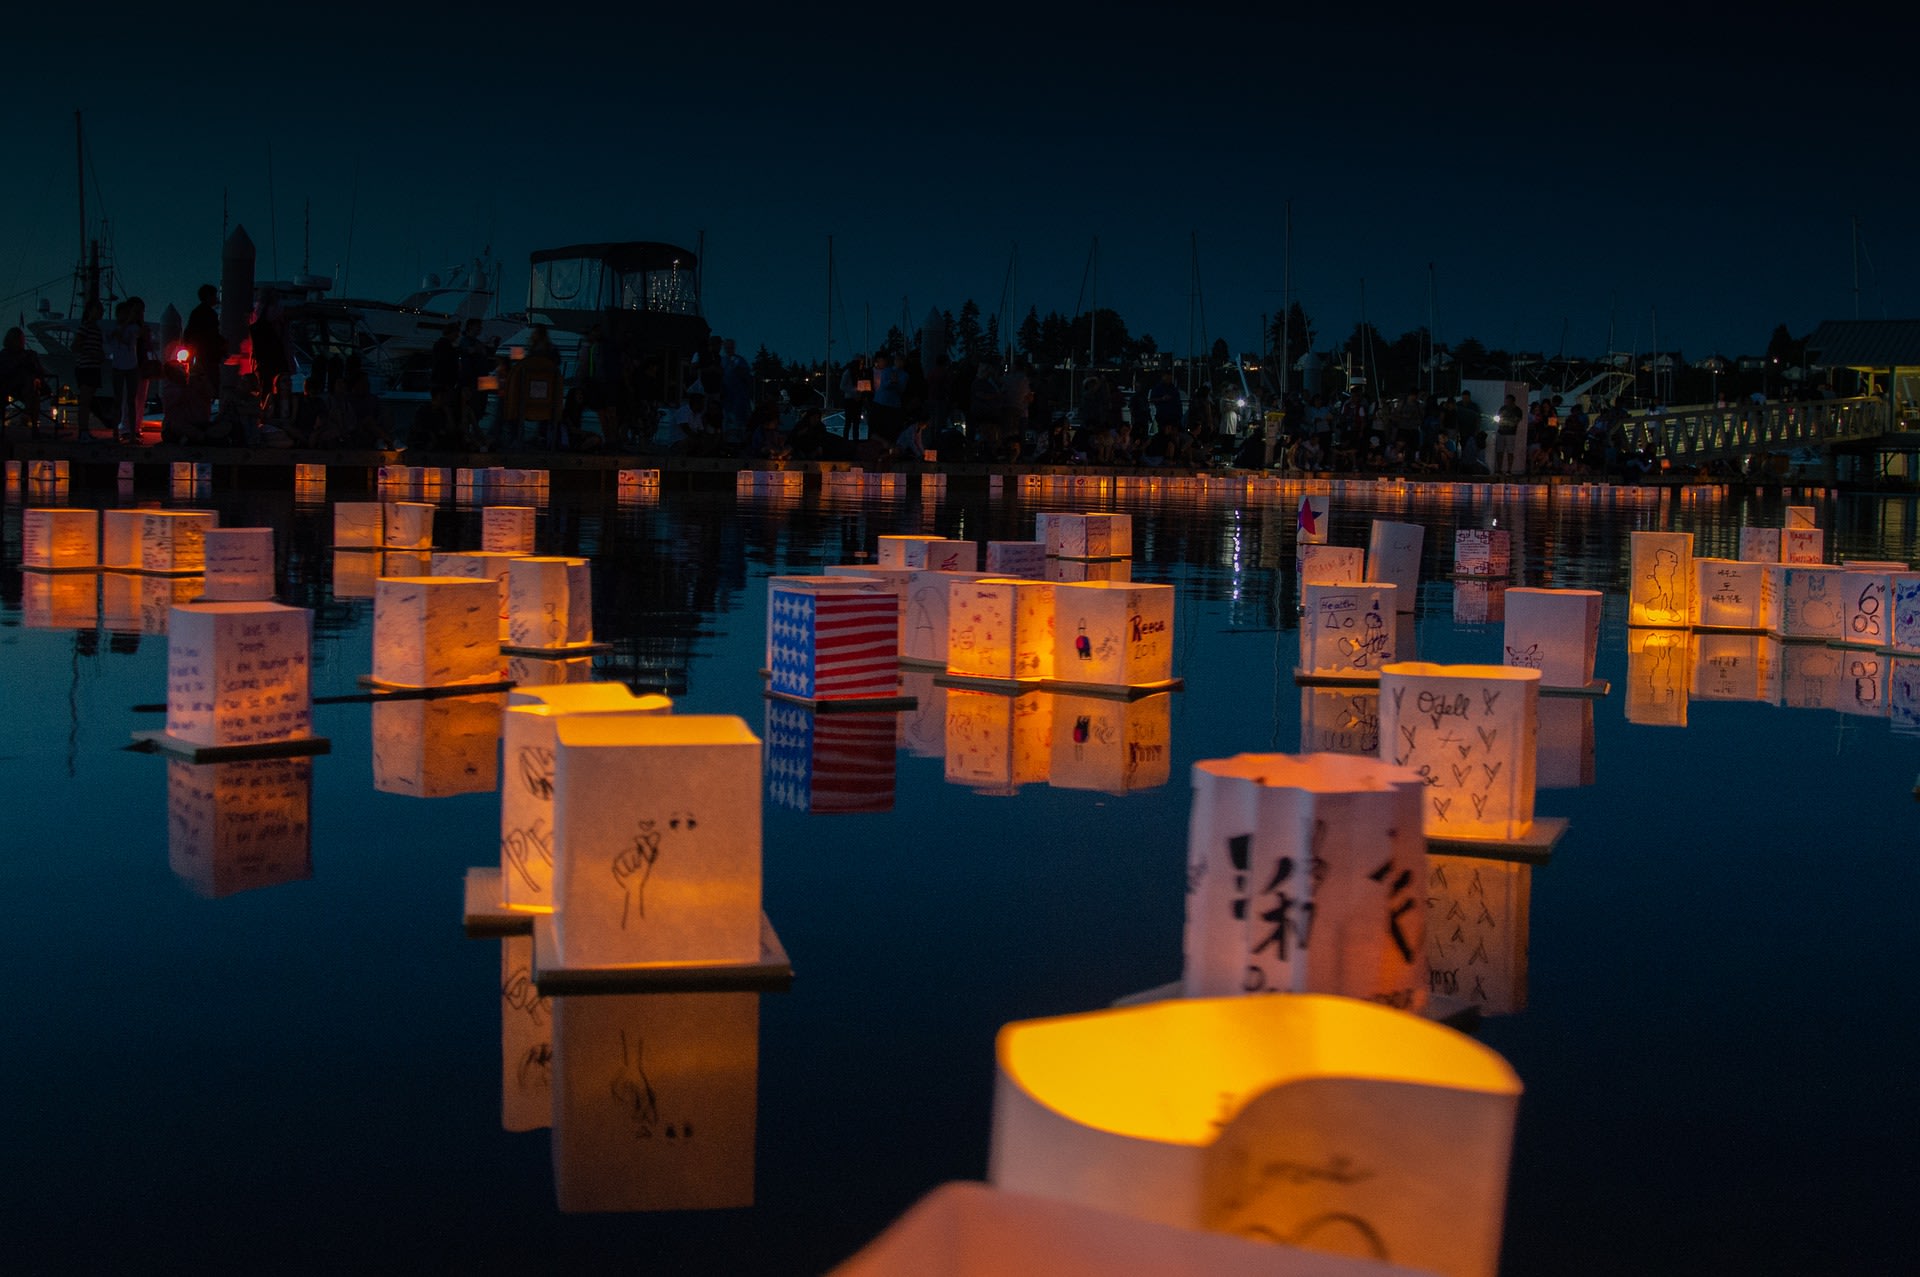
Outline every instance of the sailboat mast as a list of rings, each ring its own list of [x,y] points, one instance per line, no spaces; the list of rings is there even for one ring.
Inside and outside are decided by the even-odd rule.
[[[1435,394],[1436,374],[1435,299],[1434,263],[1428,262],[1428,298],[1427,353],[1428,395],[1431,400]]]
[[[1860,316],[1860,284],[1858,220],[1857,215],[1851,219],[1852,231],[1853,301],[1853,319],[1858,320]]]
[[[1291,283],[1291,203],[1289,199],[1284,205],[1282,338],[1280,356],[1281,373],[1280,391],[1283,402],[1289,391],[1291,357],[1290,351]]]
[[[1090,330],[1090,356],[1089,363],[1090,371],[1097,372],[1098,363],[1097,352],[1098,314],[1097,287],[1098,252],[1098,237],[1093,237],[1089,270]]]
[[[86,218],[84,133],[82,112],[75,110],[76,137],[76,174],[78,199],[79,237],[78,242],[80,261],[84,263],[87,257],[87,223]],[[1857,292],[1857,273],[1856,269],[1856,296]],[[90,294],[87,300],[93,300]]]
[[[823,410],[828,404],[831,396],[833,363],[833,320],[834,270],[833,236],[829,235],[827,239],[826,331],[826,351],[823,375]]]

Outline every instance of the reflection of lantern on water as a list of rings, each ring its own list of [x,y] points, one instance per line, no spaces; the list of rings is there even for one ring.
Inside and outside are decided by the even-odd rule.
[[[1025,784],[1046,782],[1049,778],[1055,697],[1037,692],[1015,695],[948,688],[945,699],[945,781],[985,793],[1009,795]]]
[[[589,560],[575,557],[526,557],[515,559],[509,569],[509,639],[512,647],[539,652],[556,651],[593,644],[591,572]]]
[[[1844,706],[1843,682],[1847,653],[1824,645],[1784,642],[1778,644],[1780,667],[1780,703],[1787,708],[1813,709],[1838,709]]]
[[[100,576],[100,621],[105,628],[116,631],[163,635],[168,632],[169,615],[173,607],[190,602],[200,595],[203,586],[200,578],[119,573],[105,573]]]
[[[1855,650],[1841,651],[1841,675],[1838,681],[1838,708],[1845,713],[1874,717],[1886,716],[1888,712],[1887,676],[1893,658],[1885,654]]]
[[[426,799],[494,791],[499,782],[498,753],[505,693],[426,699],[382,700],[371,707],[374,788],[380,791]]]
[[[66,569],[91,570],[100,563],[99,513],[91,509],[49,508],[28,508],[21,513],[22,566],[27,569],[57,570]]]
[[[1601,617],[1602,597],[1600,591],[1527,588],[1510,588],[1506,593],[1506,616],[1503,640],[1503,664],[1540,671],[1542,688],[1581,690],[1593,683]]]
[[[1765,626],[1768,632],[1789,639],[1839,639],[1843,634],[1846,572],[1841,567],[1821,565],[1778,565],[1763,569],[1768,579]]]
[[[196,746],[256,745],[311,737],[311,700],[309,678],[312,614],[310,610],[258,603],[193,603],[174,607],[169,617],[167,735]]]
[[[1429,858],[1427,885],[1427,953],[1429,989],[1436,999],[1471,1006],[1488,1015],[1519,1013],[1526,1008],[1531,872],[1527,864],[1433,853]],[[1592,705],[1584,699],[1574,703],[1591,713]]]
[[[1057,583],[1104,582],[1126,582],[1132,580],[1132,561],[1128,559],[1084,560],[1054,558],[1046,560],[1044,579]]]
[[[525,687],[587,683],[593,681],[594,669],[593,658],[588,656],[555,659],[515,655],[508,658],[506,678],[517,686]]]
[[[987,574],[965,571],[926,570],[913,572],[907,585],[904,600],[905,612],[901,632],[900,660],[946,667],[949,631],[949,607],[953,583],[979,581]]]
[[[867,813],[891,811],[894,804],[896,766],[894,714],[863,712],[820,713],[808,706],[771,699],[766,702],[765,759],[768,798],[777,806],[809,813]]]
[[[757,992],[602,995],[552,998],[552,1151],[557,1203],[562,1212],[716,1209],[752,1206],[758,1071],[758,996]]]
[[[1173,679],[1174,587],[1160,584],[1090,582],[1055,586],[1052,604],[1053,645],[1052,672],[1040,674],[1065,683],[1117,687],[1153,686]]]
[[[1767,564],[1772,563],[1776,564],[1782,561],[1782,530],[1778,528],[1743,526],[1740,531],[1738,559],[1742,562]]]
[[[1310,687],[1301,688],[1300,754],[1329,753],[1377,757],[1379,746],[1379,692],[1377,687],[1360,688]]]
[[[482,552],[527,556],[534,554],[536,509],[530,506],[500,506],[487,506],[482,513]]]
[[[1378,677],[1379,667],[1396,659],[1395,596],[1400,592],[1396,584],[1371,583],[1356,585],[1309,584],[1304,587],[1305,605],[1300,631],[1300,673],[1311,676]]]
[[[1045,541],[989,541],[986,547],[985,570],[990,575],[1044,580],[1047,570]]]
[[[914,702],[914,707],[897,712],[896,745],[916,758],[944,758],[946,743],[946,687],[936,684],[934,672],[925,670],[902,669],[899,695]]]
[[[1538,723],[1535,784],[1537,789],[1557,789],[1578,788],[1593,784],[1595,779],[1594,701],[1587,697],[1541,696],[1537,707]]]
[[[1420,525],[1377,520],[1372,521],[1367,559],[1366,581],[1395,584],[1398,588],[1394,601],[1399,611],[1416,611],[1421,557],[1424,541],[1424,528]]]
[[[1455,623],[1463,625],[1480,625],[1505,622],[1505,596],[1509,587],[1503,582],[1460,580],[1453,584],[1453,612]]]
[[[1051,752],[1048,782],[1054,788],[1097,791],[1120,795],[1163,786],[1169,781],[1171,761],[1171,693],[1162,693],[1131,701],[1102,697],[1061,694],[1053,695]]]
[[[1660,629],[1630,630],[1627,637],[1627,680],[1625,714],[1630,723],[1653,726],[1686,726],[1693,635],[1688,630]]]
[[[1707,557],[1695,559],[1695,584],[1692,624],[1701,629],[1758,631],[1764,629],[1770,605],[1768,565]]]
[[[901,601],[891,590],[881,593],[865,585],[846,584],[840,577],[776,577],[769,587],[769,689],[773,693],[812,701],[892,698],[897,692]]]
[[[1890,575],[1889,604],[1889,645],[1894,651],[1906,654],[1920,654],[1920,573],[1902,573]]]
[[[370,599],[375,596],[376,584],[381,574],[381,556],[378,551],[336,550],[333,555],[332,592],[335,599]]]
[[[180,758],[168,759],[169,865],[173,872],[201,895],[213,898],[311,878],[311,758],[295,757],[194,765]]]
[[[1689,625],[1694,582],[1692,533],[1681,532],[1635,531],[1630,533],[1629,601],[1628,624],[1633,627],[1679,627]]]
[[[501,665],[497,627],[497,589],[491,581],[446,577],[381,577],[376,586],[372,652],[372,680],[384,686],[423,688],[500,681]]]
[[[203,530],[215,526],[216,519],[212,512],[170,511],[142,508],[103,510],[100,515],[100,561],[103,566],[114,570],[135,571],[145,570],[143,543],[147,517],[151,514],[163,519],[204,516]]]
[[[21,572],[21,618],[23,627],[31,629],[91,629],[100,622],[101,573],[88,572],[51,574],[35,572]]]
[[[1779,696],[1777,655],[1781,643],[1765,635],[1737,633],[1702,633],[1695,635],[1690,645],[1693,658],[1689,695],[1694,701],[1771,702]]]
[[[540,995],[532,977],[532,940],[530,935],[509,935],[502,938],[500,974],[501,1009],[502,1129],[513,1133],[550,1127],[552,1120],[552,1006],[549,999]]]
[[[491,580],[496,585],[498,596],[498,639],[504,644],[511,638],[509,585],[510,565],[517,555],[494,551],[475,552],[434,552],[429,559],[429,574],[436,577],[454,577]]]
[[[1920,735],[1920,661],[1896,657],[1889,664],[1887,676],[1890,728],[1894,733],[1907,736]]]
[[[1348,999],[1304,995],[1167,1001],[1134,1008],[1008,1024],[999,1033],[989,1180],[998,1188],[1061,1199],[1175,1226],[1244,1235],[1380,1259],[1445,1274],[1490,1277],[1497,1264],[1519,1080],[1500,1056],[1461,1034],[1410,1015]]]
[[[949,583],[947,674],[999,680],[1037,680],[1053,676],[1056,670],[1055,633],[1055,586],[1050,583],[1014,578],[985,578]]]
[[[1195,764],[1189,836],[1183,993],[1190,998],[1254,992],[1331,993],[1415,1009],[1425,1002],[1421,892],[1426,876],[1425,844],[1421,827],[1422,777],[1409,769],[1347,755],[1244,754]]]
[[[1540,675],[1536,670],[1494,665],[1447,665],[1407,662],[1385,666],[1381,674],[1381,757],[1420,772],[1427,780],[1422,814],[1428,836],[1480,841],[1524,838],[1533,823],[1536,748]]]
[[[208,528],[203,535],[205,571],[204,597],[211,601],[258,601],[273,599],[275,589],[274,532],[269,528]]]

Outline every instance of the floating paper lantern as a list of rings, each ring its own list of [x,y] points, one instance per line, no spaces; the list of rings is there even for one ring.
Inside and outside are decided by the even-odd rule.
[[[882,567],[918,569],[926,566],[924,547],[927,543],[941,541],[940,537],[929,535],[905,535],[889,536],[883,535],[878,538],[876,558],[876,565]]]
[[[552,999],[552,1154],[557,1203],[562,1212],[641,1211],[735,1208],[752,1206],[758,1081],[758,993],[740,992],[563,997]]]
[[[535,546],[535,531],[536,509],[529,506],[489,506],[482,511],[482,551],[520,555],[533,555]]]
[[[1174,590],[1170,585],[1087,582],[1054,587],[1053,608],[1054,655],[1052,677],[1064,683],[1117,687],[1151,686],[1172,681]]]
[[[1594,701],[1588,697],[1541,696],[1538,706],[1538,730],[1536,748],[1536,789],[1581,788],[1595,782]]]
[[[821,713],[808,706],[769,699],[766,703],[765,760],[768,798],[777,806],[814,814],[887,812],[893,810],[896,771],[894,715],[890,713],[854,712]]]
[[[1786,508],[1786,529],[1791,530],[1817,529],[1816,506],[1795,506],[1791,505]]]
[[[315,486],[324,487],[327,477],[326,465],[314,463],[295,463],[294,468],[294,481],[297,486]]]
[[[311,737],[311,702],[309,680],[312,611],[267,603],[217,603],[189,603],[174,608],[169,617],[167,735],[198,746],[254,745]]]
[[[1310,584],[1305,587],[1305,608],[1300,630],[1300,669],[1303,674],[1320,677],[1377,677],[1381,666],[1396,660],[1395,596],[1400,587],[1390,584],[1332,585]]]
[[[499,785],[498,752],[506,694],[493,694],[425,699],[382,700],[371,707],[374,788],[381,792],[420,798],[437,798],[494,791]]]
[[[380,548],[385,542],[384,505],[380,503],[363,503],[339,502],[334,505],[334,544],[336,548]]]
[[[1386,666],[1382,671],[1381,758],[1418,771],[1428,781],[1422,814],[1428,836],[1468,840],[1513,840],[1525,837],[1533,823],[1537,713],[1541,675],[1537,670],[1491,665],[1446,665],[1412,662]]]
[[[1777,528],[1753,527],[1742,527],[1740,532],[1739,561],[1753,563],[1777,563],[1782,561],[1782,530]]]
[[[1171,775],[1171,694],[1163,693],[1131,701],[1102,697],[1057,694],[1053,697],[1051,754],[1048,783],[1055,788],[1104,792],[1118,796],[1166,785]]]
[[[1783,543],[1782,561],[1789,564],[1815,565],[1824,563],[1824,532],[1816,528],[1788,528],[1784,534]]]
[[[150,510],[142,512],[139,539],[140,570],[157,573],[203,573],[206,565],[204,542],[205,534],[217,527],[217,515],[210,511],[175,511]]]
[[[1379,750],[1379,692],[1377,687],[1357,688],[1309,687],[1301,688],[1300,754],[1329,753],[1377,757]]]
[[[999,1034],[989,1179],[999,1188],[1071,1201],[1174,1226],[1261,1237],[1314,1249],[1358,1254],[1457,1277],[1488,1277],[1496,1271],[1519,1080],[1501,1057],[1463,1035],[1413,1016],[1349,999],[1304,995],[1167,1001],[1140,1007],[1006,1025]]]
[[[971,541],[959,541],[930,536],[881,536],[879,540],[877,567],[969,572],[978,570],[978,547]]]
[[[49,508],[26,508],[21,517],[22,547],[21,567],[29,569],[57,570],[98,568],[100,562],[99,513],[91,509]]]
[[[1055,585],[1023,579],[983,578],[951,583],[948,615],[947,672],[952,675],[1003,680],[1036,680],[1054,676]]]
[[[1757,631],[1766,628],[1769,601],[1768,564],[1712,558],[1695,559],[1695,586],[1693,598],[1693,624],[1700,629]]]
[[[1510,533],[1504,529],[1459,529],[1455,535],[1455,574],[1468,576],[1505,577],[1511,573]]]
[[[526,557],[513,560],[509,570],[509,645],[532,651],[556,651],[593,644],[591,574],[589,560],[575,557]]]
[[[1131,580],[1132,561],[1128,559],[1082,560],[1052,558],[1046,561],[1045,579],[1055,583],[1108,582],[1126,582]]]
[[[383,512],[385,545],[388,549],[427,551],[431,549],[434,507],[430,504],[401,501],[391,501],[384,504]]]
[[[986,578],[989,574],[961,571],[926,570],[913,572],[907,588],[902,632],[903,640],[899,659],[946,667],[949,631],[949,607],[954,583],[970,583]]]
[[[533,942],[530,935],[509,935],[502,938],[500,974],[501,1009],[502,1129],[514,1133],[546,1128],[552,1124],[552,1001],[539,993],[532,975]]]
[[[1503,665],[1540,670],[1542,689],[1585,690],[1594,680],[1603,597],[1599,591],[1528,588],[1512,588],[1505,591],[1505,624],[1503,642]]]
[[[99,562],[104,568],[121,571],[138,571],[142,569],[141,541],[145,518],[150,511],[144,508],[102,510],[101,515]]]
[[[1692,645],[1693,662],[1689,693],[1691,699],[1709,701],[1756,702],[1771,700],[1776,691],[1770,657],[1780,644],[1764,635],[1729,633],[1703,633],[1696,636]]]
[[[988,541],[986,549],[985,571],[994,576],[1045,579],[1047,570],[1046,547],[1044,541]]]
[[[212,479],[212,467],[210,463],[199,462],[175,461],[170,465],[170,479],[172,486],[203,489],[211,486]]]
[[[1845,645],[1878,648],[1887,646],[1891,638],[1889,603],[1891,574],[1883,571],[1865,571],[1849,567],[1840,583],[1842,610],[1842,630],[1838,640]]]
[[[659,963],[692,964],[753,963],[761,956],[760,742],[738,717],[588,714],[559,716],[554,779],[554,941],[561,968],[588,968]]]
[[[23,475],[22,461],[17,460],[7,460],[4,464],[4,474],[6,487],[16,487],[21,483]]]
[[[650,469],[622,469],[617,472],[617,487],[624,489],[660,488],[661,471],[651,467]]]
[[[1048,781],[1056,697],[1045,693],[1006,694],[948,688],[945,699],[945,780],[980,792],[1005,796],[1015,793],[1021,785]]]
[[[209,529],[203,533],[203,555],[205,567],[204,597],[210,601],[248,601],[271,600],[275,590],[274,534],[271,528]]]
[[[902,649],[905,645],[905,600],[914,573],[907,569],[882,568],[870,565],[834,565],[826,568],[824,574],[809,576],[778,576],[768,578],[767,642],[763,659],[767,668],[771,668],[773,655],[774,613],[771,605],[773,589],[784,586],[807,589],[855,590],[866,593],[892,596],[898,613],[897,642]]]
[[[28,571],[21,574],[21,613],[23,626],[32,629],[90,629],[100,621],[101,574],[90,572],[47,573]]]
[[[423,576],[381,578],[376,585],[373,639],[372,681],[383,686],[422,688],[499,682],[501,669],[497,631],[497,591],[492,582],[462,578]]]
[[[1330,520],[1330,501],[1327,497],[1309,494],[1302,497],[1296,515],[1296,540],[1298,544],[1325,544],[1328,539]]]
[[[1487,1015],[1515,1014],[1526,1008],[1531,874],[1529,864],[1436,854],[1428,856],[1426,940],[1429,991],[1441,1005],[1465,1005]]]
[[[1132,558],[1132,536],[1131,515],[1101,511],[1097,513],[1056,513],[1041,516],[1037,522],[1037,537],[1045,542],[1049,557],[1077,559]]]
[[[841,578],[784,578],[770,587],[771,656],[769,689],[775,693],[808,700],[838,700],[893,697],[897,692],[900,614],[895,596],[833,584]]]
[[[172,608],[202,597],[202,581],[198,578],[141,574],[107,573],[100,577],[100,620],[105,628],[116,631],[158,635],[167,633]]]
[[[1630,723],[1652,726],[1686,726],[1693,635],[1687,630],[1629,630],[1625,714]]]
[[[1416,609],[1420,571],[1420,561],[1424,540],[1424,527],[1375,519],[1372,524],[1367,559],[1366,581],[1393,584],[1399,588],[1394,596],[1397,610],[1410,612]]]
[[[1894,651],[1906,654],[1920,654],[1920,573],[1890,574],[1889,583],[1889,645]]]
[[[510,604],[510,565],[518,555],[505,552],[434,552],[429,558],[429,574],[438,577],[453,577],[490,580],[495,584],[498,598],[498,629],[500,642],[509,643],[511,639]]]
[[[1340,994],[1415,1010],[1425,1002],[1423,885],[1426,879],[1425,843],[1420,822],[1424,779],[1409,769],[1347,755],[1245,754],[1193,765],[1183,991],[1189,997],[1275,992]]]
[[[1357,547],[1336,546],[1312,543],[1302,543],[1297,550],[1297,570],[1301,584],[1358,584],[1365,578],[1365,551]]]
[[[1692,564],[1692,534],[1683,532],[1631,531],[1628,626],[1679,627],[1689,625],[1694,575]]]
[[[168,760],[168,844],[170,869],[200,895],[215,899],[242,892],[311,878],[311,758],[293,756],[198,765],[177,757]]]
[[[1453,613],[1455,622],[1462,625],[1484,625],[1492,623],[1505,623],[1505,597],[1508,587],[1505,583],[1467,580],[1454,582],[1453,591]]]
[[[1845,621],[1845,585],[1848,574],[1842,568],[1823,565],[1782,565],[1765,568],[1770,583],[1767,593],[1766,629],[1784,638],[1837,640],[1843,636]]]

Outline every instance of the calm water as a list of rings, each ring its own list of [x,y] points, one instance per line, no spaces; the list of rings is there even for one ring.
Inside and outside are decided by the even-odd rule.
[[[0,644],[0,883],[14,1010],[0,1081],[7,1103],[0,1265],[7,1268],[409,1269],[468,1272],[595,1262],[659,1272],[816,1272],[846,1256],[935,1183],[985,1174],[995,1030],[1007,1020],[1093,1008],[1179,976],[1188,767],[1197,759],[1302,745],[1303,694],[1293,684],[1291,505],[1136,504],[1137,577],[1179,587],[1177,666],[1187,689],[1141,712],[1165,715],[1168,780],[1123,794],[1046,784],[1044,774],[1123,789],[1095,760],[1026,755],[1027,785],[948,783],[939,710],[815,740],[813,803],[861,810],[823,814],[765,806],[765,903],[798,969],[794,989],[736,1004],[730,1061],[757,1040],[757,1078],[734,1078],[733,1111],[753,1119],[752,1208],[597,1215],[560,1213],[550,1132],[503,1130],[502,1091],[542,1075],[502,1045],[501,942],[462,935],[461,875],[497,856],[488,718],[349,703],[315,707],[334,752],[311,762],[311,848],[209,864],[169,838],[209,819],[211,788],[123,747],[164,695],[165,637],[135,632],[167,599],[109,582],[106,622],[23,610],[18,501],[5,507]],[[1697,533],[1696,553],[1732,555],[1741,523],[1782,523],[1781,503],[1676,499],[1604,506],[1378,504],[1430,529],[1416,634],[1422,660],[1496,660],[1499,600],[1446,581],[1454,529],[1496,514],[1515,534],[1524,583],[1610,589],[1598,672],[1615,690],[1593,706],[1589,768],[1579,712],[1561,726],[1560,779],[1590,784],[1541,791],[1538,812],[1573,820],[1552,864],[1505,880],[1528,904],[1524,965],[1504,964],[1487,997],[1525,1005],[1478,1028],[1524,1079],[1504,1255],[1508,1272],[1818,1272],[1904,1269],[1916,1175],[1912,953],[1919,741],[1844,661],[1793,653],[1773,703],[1684,697],[1685,652],[1629,666],[1621,590],[1629,529],[1672,526]],[[884,531],[1024,539],[1036,505],[975,495],[868,505],[675,494],[642,506],[558,496],[540,521],[540,549],[595,556],[596,630],[617,645],[601,674],[674,694],[681,711],[738,714],[766,735],[760,666],[767,575],[852,559]],[[370,666],[371,601],[334,597],[327,510],[276,492],[216,496],[224,525],[280,529],[283,599],[316,608],[315,695],[349,693]],[[1915,503],[1850,498],[1821,508],[1833,557],[1920,558]],[[284,768],[257,782],[272,849],[306,797],[304,771]],[[1311,705],[1327,740],[1363,743],[1366,714]],[[557,1170],[571,1190],[592,1188],[596,1142],[584,1137]],[[1683,726],[1628,721],[1629,680],[1674,693],[1650,714]],[[478,515],[444,505],[438,542],[477,545]],[[1364,545],[1371,509],[1337,502],[1333,540]],[[1755,695],[1722,661],[1695,694]],[[430,800],[376,788],[386,786],[489,787]]]

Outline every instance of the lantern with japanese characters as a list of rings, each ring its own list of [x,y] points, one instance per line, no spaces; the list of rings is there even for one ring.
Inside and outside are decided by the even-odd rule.
[[[494,791],[499,786],[498,745],[501,735],[505,692],[429,699],[390,699],[374,703],[371,716],[374,788],[381,792],[426,799]]]
[[[1693,663],[1690,679],[1689,697],[1693,700],[1748,702],[1772,701],[1778,697],[1778,662],[1774,659],[1780,642],[1766,635],[1728,632],[1703,632],[1696,635],[1692,644]]]
[[[1421,557],[1424,541],[1424,527],[1375,519],[1371,525],[1366,580],[1396,585],[1395,603],[1398,611],[1411,612],[1416,611]]]
[[[1765,628],[1768,597],[1768,564],[1707,557],[1695,559],[1694,624],[1699,629],[1760,631]]]
[[[1409,662],[1385,666],[1382,672],[1381,757],[1417,771],[1427,780],[1422,813],[1427,836],[1466,841],[1509,841],[1526,837],[1533,823],[1539,670],[1500,665],[1449,665]]]
[[[509,567],[509,645],[526,652],[561,652],[593,644],[591,565],[584,557],[517,557]]]
[[[1635,627],[1684,627],[1689,624],[1694,578],[1692,562],[1692,534],[1681,532],[1635,531],[1630,533],[1629,605],[1628,624]]]
[[[1310,677],[1352,679],[1377,679],[1380,667],[1396,659],[1395,597],[1400,588],[1393,584],[1370,583],[1353,585],[1308,584],[1305,588],[1305,608],[1300,627],[1300,674]]]
[[[282,757],[197,765],[182,758],[168,759],[168,856],[170,869],[200,895],[215,899],[241,892],[311,878],[311,833],[312,759],[304,757]]]
[[[1087,582],[1054,586],[1053,627],[1054,645],[1052,678],[1062,683],[1114,687],[1148,687],[1173,680],[1174,587],[1160,584]]]
[[[985,569],[988,574],[1005,577],[1019,577],[1033,579],[1044,579],[1046,574],[1046,546],[1044,541],[988,541],[986,548]]]
[[[1580,690],[1589,687],[1594,678],[1603,597],[1599,591],[1513,587],[1506,590],[1502,664],[1540,671],[1542,689]]]
[[[1065,1200],[1174,1226],[1253,1236],[1314,1249],[1373,1257],[1453,1277],[1491,1277],[1497,1267],[1519,1079],[1499,1055],[1463,1035],[1417,1017],[1347,998],[1296,996],[1165,1001],[1131,1008],[1009,1024],[999,1034],[989,1178],[998,1188]]]
[[[272,528],[208,528],[203,535],[205,578],[203,596],[210,601],[248,601],[271,600],[275,590],[274,534]]]
[[[949,612],[952,587],[955,583],[971,583],[982,579],[988,574],[961,571],[923,570],[913,573],[907,585],[900,657],[901,661],[944,667],[947,663],[947,647],[949,636]]]
[[[26,569],[49,570],[91,570],[100,565],[100,514],[91,508],[28,508],[21,513],[22,565]]]
[[[1526,1008],[1531,876],[1531,865],[1455,855],[1432,854],[1428,857],[1426,941],[1430,992],[1438,1006],[1467,1006],[1487,1015],[1514,1014]],[[1591,702],[1567,699],[1565,703],[1591,711]]]
[[[951,583],[948,610],[947,672],[952,675],[997,680],[1036,680],[1054,676],[1055,589],[1051,583],[1011,578],[983,578]]]
[[[893,594],[837,584],[842,578],[828,577],[778,577],[769,590],[771,636],[769,691],[808,701],[887,699],[896,695],[898,680],[899,601]]]
[[[169,617],[167,735],[189,744],[213,747],[266,744],[311,737],[311,700],[309,678],[312,612],[270,603],[187,603],[173,608]]]
[[[1061,693],[1053,695],[1051,759],[1048,783],[1055,788],[1101,791],[1118,796],[1166,785],[1171,773],[1171,693],[1163,693],[1132,700]]]
[[[376,584],[373,636],[372,682],[389,687],[432,688],[500,681],[501,669],[497,623],[497,589],[491,581],[446,577],[383,577]]]
[[[1015,794],[1021,785],[1048,781],[1056,695],[1039,692],[1012,694],[951,688],[945,692],[944,778],[948,784],[964,785],[980,793],[1004,796]]]

